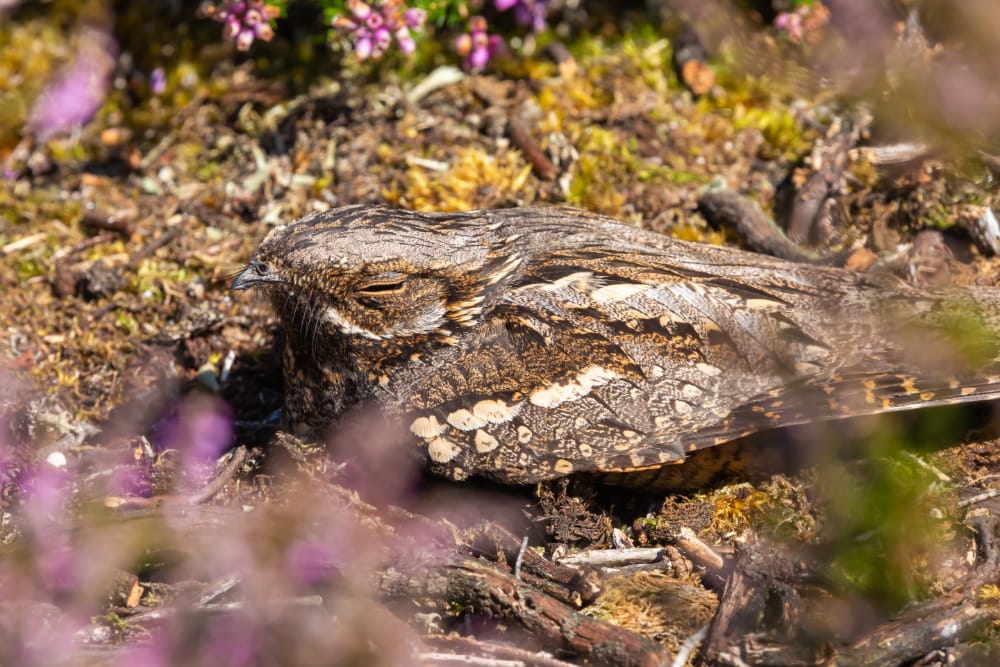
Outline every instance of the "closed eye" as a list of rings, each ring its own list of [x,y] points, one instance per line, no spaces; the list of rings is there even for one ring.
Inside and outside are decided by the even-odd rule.
[[[398,293],[403,290],[405,283],[405,276],[394,272],[388,274],[384,274],[361,286],[357,290],[357,294],[363,296],[381,296]]]

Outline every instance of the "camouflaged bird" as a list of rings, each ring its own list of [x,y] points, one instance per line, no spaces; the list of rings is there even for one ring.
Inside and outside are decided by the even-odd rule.
[[[675,240],[581,211],[535,208],[449,213],[419,213],[374,206],[355,206],[314,214],[271,232],[233,283],[233,290],[255,288],[267,294],[287,334],[284,361],[286,419],[316,431],[336,424],[352,411],[373,406],[400,422],[407,439],[419,446],[433,472],[459,481],[473,475],[519,485],[579,472],[616,473],[644,470],[682,461],[692,451],[725,443],[758,430],[819,420],[1000,397],[999,289],[973,288],[949,294],[924,292],[892,277],[795,263],[743,251]]]

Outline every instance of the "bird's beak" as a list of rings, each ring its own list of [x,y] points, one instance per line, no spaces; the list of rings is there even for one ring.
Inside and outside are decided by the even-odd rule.
[[[240,291],[249,289],[259,282],[259,276],[255,270],[252,267],[248,266],[236,276],[231,285],[231,291]]]
[[[236,276],[231,285],[231,290],[236,291],[246,290],[263,284],[281,282],[280,278],[269,273],[262,273],[252,264],[246,267]]]

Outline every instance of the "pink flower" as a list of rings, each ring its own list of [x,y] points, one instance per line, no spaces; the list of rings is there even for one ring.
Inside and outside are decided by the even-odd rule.
[[[220,4],[210,6],[203,10],[206,16],[224,24],[222,34],[225,40],[235,42],[238,50],[247,51],[255,40],[270,41],[275,33],[269,23],[280,16],[280,8],[268,4],[263,0],[236,1],[232,0],[223,0]]]
[[[383,0],[379,2],[366,3],[361,0],[349,0],[346,4],[349,14],[334,16],[331,22],[332,28],[346,35],[353,43],[355,55],[360,60],[371,58],[379,58],[392,46],[393,40],[404,54],[409,55],[415,51],[416,45],[410,30],[420,29],[426,18],[426,12],[418,8],[406,8],[402,0]]]
[[[474,70],[480,70],[484,68],[490,59],[503,51],[504,44],[500,36],[487,34],[487,21],[482,16],[473,16],[469,22],[469,32],[457,36],[455,44],[457,53],[462,57],[466,68]]]
[[[109,88],[111,75],[117,54],[117,45],[109,32],[92,27],[83,28],[79,47],[71,62],[45,89],[35,101],[29,114],[28,130],[44,141],[53,136],[85,125],[95,114],[103,102]]]

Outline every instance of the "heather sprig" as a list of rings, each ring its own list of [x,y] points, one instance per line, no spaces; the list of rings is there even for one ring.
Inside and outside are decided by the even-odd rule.
[[[206,5],[202,9],[204,15],[223,24],[223,38],[236,44],[238,50],[247,51],[255,40],[270,41],[275,34],[271,23],[281,15],[282,9],[277,3],[260,0],[223,0],[219,3]]]
[[[319,0],[330,26],[347,41],[358,60],[378,60],[394,47],[408,57],[415,52],[418,40],[427,28],[443,30],[463,22],[486,2],[473,3],[466,0]],[[283,13],[285,0],[213,0],[201,9],[204,15],[223,24],[223,38],[234,42],[239,50],[247,51],[256,40],[269,41],[274,36],[274,23]],[[455,39],[455,48],[468,69],[479,70],[504,50],[505,42],[490,28],[485,16],[475,15],[468,19],[467,30]],[[492,0],[491,7],[498,12],[511,12],[516,22],[537,32],[547,28],[546,17],[550,2],[546,0]]]
[[[421,30],[426,20],[427,12],[421,8],[408,6],[401,0],[386,0],[382,2],[365,3],[361,0],[347,0],[346,4],[347,14],[336,14],[331,22],[333,28],[347,36],[353,44],[354,52],[359,60],[370,58],[379,59],[394,42],[404,54],[409,55],[415,51],[416,45],[411,31]]]
[[[795,44],[815,42],[819,40],[820,32],[829,19],[830,14],[829,10],[821,1],[805,2],[801,1],[794,4],[793,10],[780,12],[774,19],[774,25],[780,33],[785,35],[789,41]]]
[[[463,63],[467,69],[478,70],[484,68],[490,59],[500,53],[504,47],[504,41],[497,35],[488,33],[488,27],[486,19],[481,16],[474,16],[469,21],[469,31],[458,36],[455,42],[456,51],[463,59]]]
[[[512,10],[515,19],[519,25],[530,25],[535,32],[540,32],[547,27],[546,20],[548,0],[494,0],[494,7],[501,12]]]

